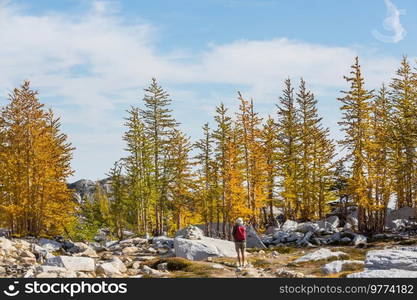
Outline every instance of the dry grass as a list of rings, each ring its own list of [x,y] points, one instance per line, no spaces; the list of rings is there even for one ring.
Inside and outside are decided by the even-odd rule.
[[[268,253],[269,252],[275,251],[281,254],[289,254],[294,253],[300,250],[298,249],[300,248],[285,246],[279,246],[277,247],[272,247],[267,249]]]
[[[413,246],[417,245],[417,239],[416,239],[412,238],[414,239],[404,240],[400,241],[394,244],[408,246]]]
[[[157,259],[150,261],[146,262],[145,264],[152,268],[156,269],[158,264],[167,263],[167,268],[171,273],[170,277],[177,278],[201,278],[224,277],[231,277],[235,274],[227,269],[216,269],[212,268],[212,263],[191,261],[183,258],[173,257],[175,258],[169,258]]]

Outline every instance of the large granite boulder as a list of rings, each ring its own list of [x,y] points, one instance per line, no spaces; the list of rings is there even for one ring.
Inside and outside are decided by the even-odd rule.
[[[66,268],[67,270],[74,271],[78,271],[93,272],[95,269],[95,264],[94,259],[86,257],[59,256],[57,256],[50,258],[46,259],[45,264],[43,265],[49,266],[53,266]]]
[[[187,239],[180,237],[174,238],[174,242],[175,256],[185,258],[191,260],[204,260],[210,257],[236,257],[237,255],[234,243],[229,241],[211,238],[202,236],[200,240],[193,240]]]
[[[265,249],[266,247],[255,230],[252,226],[246,226],[247,240],[247,247],[250,248],[256,248]]]

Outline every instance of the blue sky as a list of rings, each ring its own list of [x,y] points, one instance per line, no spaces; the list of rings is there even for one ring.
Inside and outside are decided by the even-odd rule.
[[[302,75],[319,100],[319,109],[334,138],[340,137],[337,125],[339,115],[337,98],[346,86],[343,78],[356,55],[360,56],[369,88],[377,88],[392,77],[402,55],[407,54],[413,60],[417,49],[417,2],[412,0],[335,1],[331,0],[278,0],[138,1],[34,0],[0,1],[0,14],[0,90],[3,104],[9,91],[25,79],[31,80],[32,86],[40,92],[40,99],[61,116],[63,128],[77,149],[73,163],[76,174],[71,180],[83,178],[96,179],[103,178],[115,160],[123,156],[123,117],[128,106],[138,105],[149,80],[155,76],[171,95],[174,101],[175,116],[193,139],[199,138],[201,125],[212,118],[215,106],[222,101],[234,112],[237,106],[236,91],[241,90],[245,96],[254,98],[257,109],[263,116],[275,114],[275,107],[283,79],[290,76],[296,85]]]

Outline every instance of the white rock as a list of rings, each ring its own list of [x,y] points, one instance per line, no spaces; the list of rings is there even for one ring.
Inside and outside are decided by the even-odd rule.
[[[114,264],[110,263],[104,263],[98,266],[97,265],[96,272],[97,274],[102,275],[110,276],[121,275],[120,271],[118,269]]]
[[[142,267],[141,271],[145,274],[153,276],[161,276],[165,274],[161,271],[155,270],[145,265],[145,266]]]
[[[71,247],[68,251],[71,253],[78,253],[86,251],[87,249],[91,249],[87,244],[80,242],[76,242],[73,247]]]
[[[22,249],[29,250],[31,245],[30,243],[22,239],[20,239],[12,241],[14,242],[14,247],[18,249]]]
[[[328,223],[329,223],[335,228],[337,228],[339,225],[340,221],[338,216],[331,216],[325,219]]]
[[[71,271],[80,271],[93,272],[95,269],[95,264],[94,259],[86,257],[81,257],[61,256],[55,256],[57,257],[49,258],[45,261],[45,265],[63,267]]]
[[[353,242],[354,246],[365,246],[367,243],[367,238],[365,236],[358,234],[357,233],[354,237]]]
[[[131,238],[120,241],[119,244],[123,246],[126,245],[128,246],[133,245],[140,245],[145,244],[149,241],[148,240],[143,238],[137,237],[133,238]]]
[[[331,274],[338,273],[344,271],[347,267],[355,265],[364,265],[364,263],[363,261],[353,260],[337,260],[339,261],[334,261],[327,264],[322,267],[322,270],[324,274]]]
[[[108,248],[113,247],[118,245],[118,241],[109,241],[105,243],[105,247]]]
[[[365,267],[371,269],[400,269],[413,271],[417,271],[417,252],[413,251],[400,250],[392,249],[387,249],[385,250],[376,250],[368,251],[365,262]]]
[[[331,232],[335,229],[331,226],[331,224],[325,221],[320,220],[316,222],[319,227],[319,231],[321,232],[325,231],[327,232]]]
[[[137,252],[138,252],[139,249],[138,248],[134,246],[129,246],[131,247],[127,247],[123,248],[122,253],[126,255],[131,255]]]
[[[200,240],[191,240],[178,237],[174,239],[174,243],[175,253],[177,257],[185,258],[191,260],[204,260],[210,257],[236,257],[237,255],[234,243],[229,241],[205,237]]]
[[[14,247],[12,242],[8,239],[4,237],[0,237],[0,249],[8,251],[13,251],[17,248]]]
[[[354,229],[358,227],[358,222],[357,213],[352,213],[347,216],[346,221],[350,224],[351,224]]]
[[[154,237],[152,240],[153,245],[157,248],[163,247],[172,248],[174,247],[174,239],[169,237],[164,236],[160,236],[158,237]]]
[[[310,242],[311,237],[313,236],[313,232],[310,231],[306,233],[303,238],[297,241],[297,245],[301,247],[314,247]]]
[[[62,248],[62,244],[56,241],[48,239],[42,238],[38,240],[38,245],[50,252],[57,251],[61,249]]]
[[[304,235],[303,233],[299,232],[291,232],[286,238],[286,242],[297,242],[303,239]]]
[[[350,231],[354,228],[353,227],[351,223],[345,223],[344,227],[343,228],[344,231]]]
[[[24,250],[20,252],[20,256],[23,257],[35,258],[35,255],[31,252],[27,250]]]
[[[154,254],[158,252],[157,250],[152,247],[148,247],[150,248],[146,249],[146,252]]]
[[[333,258],[338,258],[342,257],[347,256],[347,254],[343,252],[339,251],[333,252],[328,249],[324,248],[321,248],[321,249],[305,255],[295,260],[294,263],[297,263],[311,261],[315,261]]]
[[[36,244],[32,244],[31,247],[31,251],[36,255],[40,257],[47,258],[45,257],[49,254],[48,250]]]
[[[138,261],[135,261],[132,265],[131,267],[134,269],[139,269],[141,265],[142,264]]]
[[[131,237],[135,235],[135,233],[131,231],[127,230],[123,230],[123,236],[127,237]]]
[[[20,262],[24,265],[32,265],[36,264],[36,258],[34,257],[20,257]]]
[[[36,267],[36,272],[43,273],[53,272],[57,273],[61,272],[65,272],[67,269],[63,267],[53,266],[44,265]]]
[[[75,256],[82,256],[86,257],[97,258],[99,257],[96,252],[97,251],[95,251],[89,247],[86,250],[80,253],[75,254]]]
[[[27,270],[23,277],[24,278],[33,278],[35,276],[35,272],[33,268],[31,268]]]
[[[214,269],[225,269],[225,267],[223,265],[219,264],[214,264],[210,266]]]
[[[313,233],[318,231],[319,230],[319,226],[315,223],[311,222],[304,222],[306,223],[302,223],[298,224],[297,228],[296,229],[297,232],[307,233],[308,232],[313,232]]]
[[[126,272],[127,269],[124,263],[117,257],[113,257],[113,258],[110,262],[118,271],[122,273]]]
[[[188,226],[178,231],[175,235],[175,237],[181,237],[186,239],[195,240],[200,240],[204,235],[204,231],[199,228],[195,226],[191,225]]]
[[[284,224],[282,225],[281,229],[282,231],[286,231],[291,232],[296,230],[298,225],[299,224],[295,221],[291,220],[286,220]]]
[[[167,271],[168,269],[168,263],[164,262],[166,263],[161,263],[157,265],[157,270],[162,271]]]
[[[413,271],[397,269],[381,270],[371,269],[367,269],[362,272],[357,273],[353,273],[346,276],[349,278],[417,278],[417,271]]]
[[[273,238],[274,238],[273,242],[276,244],[281,243],[285,241],[286,241],[286,240],[289,235],[289,233],[287,232],[279,231],[275,233],[274,232]]]
[[[89,242],[89,247],[93,250],[97,252],[105,251],[106,249],[105,247],[96,242],[91,242],[90,244]]]

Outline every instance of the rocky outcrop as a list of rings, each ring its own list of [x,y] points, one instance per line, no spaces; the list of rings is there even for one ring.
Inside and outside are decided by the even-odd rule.
[[[353,233],[354,226],[349,223],[345,223],[344,227],[339,227],[340,221],[337,216],[331,216],[316,222],[310,222],[298,223],[291,220],[287,220],[282,227],[269,227],[265,235],[261,237],[262,242],[268,247],[271,246],[294,245],[300,247],[310,247],[326,245],[352,245],[356,247],[365,247],[367,244],[367,237]]]

